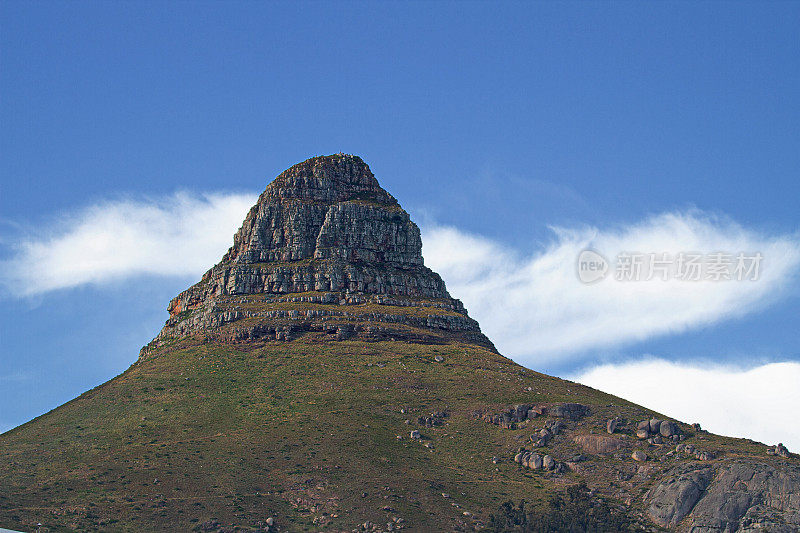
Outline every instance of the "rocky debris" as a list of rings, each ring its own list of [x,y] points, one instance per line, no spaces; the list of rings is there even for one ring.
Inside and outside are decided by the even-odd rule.
[[[233,245],[218,264],[205,273],[200,282],[175,297],[168,306],[170,317],[160,335],[141,351],[144,358],[168,339],[202,332],[207,336],[217,334],[223,325],[255,318],[236,336],[291,341],[295,333],[330,329],[332,340],[346,340],[355,335],[370,339],[372,335],[367,329],[338,324],[326,329],[318,323],[328,319],[389,323],[388,330],[397,331],[396,323],[417,328],[458,333],[471,342],[491,346],[475,321],[469,318],[461,302],[450,297],[440,276],[423,265],[419,229],[391,195],[381,187],[365,162],[355,155],[336,154],[312,158],[288,169],[267,186],[234,236]],[[331,305],[356,306],[366,302],[373,304],[378,311],[362,314],[323,308]],[[430,310],[424,314],[391,312],[387,307],[396,308],[404,305]],[[257,306],[241,305],[243,296],[267,295]],[[295,302],[305,304],[301,309],[284,307]]]
[[[631,456],[634,460],[639,462],[643,462],[648,460],[648,457],[646,453],[640,450],[635,450],[632,454]]]
[[[550,454],[542,455],[521,449],[514,457],[514,461],[520,464],[524,467],[534,470],[553,471],[557,473],[565,472],[566,468],[566,464],[556,461]]]
[[[540,405],[534,405],[529,407],[527,415],[528,419],[534,419],[540,416],[544,416],[547,411],[547,407]]]
[[[776,445],[768,448],[767,453],[768,455],[779,456],[785,458],[790,458],[791,454],[788,450],[781,442]]]
[[[573,440],[577,444],[586,452],[592,454],[602,454],[611,453],[622,448],[626,445],[623,440],[606,435],[591,434],[575,436]]]
[[[703,461],[709,461],[715,458],[714,452],[704,451],[697,448],[692,444],[688,443],[680,443],[676,445],[675,452],[682,453],[687,455],[692,456],[697,459]]]
[[[192,530],[197,532],[210,533],[271,533],[277,531],[274,517],[270,517],[265,520],[256,522],[252,527],[245,527],[237,525],[227,526],[220,524],[218,520],[214,519],[204,521],[196,525]]]
[[[576,403],[565,403],[553,406],[549,408],[547,414],[553,417],[566,418],[572,420],[578,420],[589,414],[589,410],[588,406]]]
[[[484,421],[510,429],[516,429],[518,424],[527,420],[531,420],[541,416],[549,416],[557,418],[565,418],[571,420],[577,420],[585,416],[589,413],[589,408],[585,405],[574,403],[565,403],[551,406],[521,404],[508,408],[500,413],[493,413],[487,412],[477,415],[484,420]]]
[[[538,433],[531,435],[530,439],[535,447],[542,447],[547,445],[553,437],[559,434],[566,426],[560,421],[550,421],[545,424],[545,427],[539,430]]]
[[[405,519],[398,517],[392,517],[390,522],[386,523],[384,528],[377,524],[370,521],[366,521],[359,526],[358,528],[353,530],[353,533],[365,532],[380,533],[384,531],[390,531],[388,532],[405,529]]]
[[[477,416],[486,422],[497,425],[507,429],[516,429],[518,424],[526,420],[530,417],[534,417],[538,416],[537,411],[529,405],[525,404],[521,404],[509,408],[499,413],[491,413],[487,412]]]
[[[417,423],[422,426],[430,428],[435,427],[441,426],[449,415],[446,411],[434,411],[428,417],[422,416],[417,419]]]
[[[661,527],[672,527],[685,520],[684,529],[698,533],[760,531],[800,531],[800,469],[795,465],[782,469],[759,463],[734,461],[716,466],[706,465],[684,465],[673,468],[645,497],[648,502],[647,513]]]
[[[647,440],[650,445],[660,445],[664,443],[666,438],[675,443],[682,441],[684,437],[678,424],[673,421],[662,421],[654,418],[649,420],[642,420],[637,424],[636,437],[642,440]]]

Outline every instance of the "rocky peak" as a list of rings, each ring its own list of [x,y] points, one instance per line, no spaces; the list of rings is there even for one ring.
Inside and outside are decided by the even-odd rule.
[[[171,317],[155,341],[198,334],[209,336],[226,335],[233,339],[272,338],[284,341],[309,332],[336,332],[336,338],[358,335],[366,338],[435,337],[444,342],[443,335],[491,346],[459,301],[450,297],[440,276],[423,265],[420,231],[394,197],[382,188],[366,163],[358,156],[339,154],[311,158],[284,171],[266,187],[234,236],[234,243],[219,263],[206,272],[201,281],[175,297],[167,307]]]
[[[357,156],[338,154],[312,158],[296,165],[282,173],[266,188],[234,237],[234,244],[222,262],[251,263],[277,261],[296,261],[306,259],[339,259],[351,262],[390,263],[396,266],[422,265],[421,242],[418,228],[390,194],[382,189],[366,163]]]

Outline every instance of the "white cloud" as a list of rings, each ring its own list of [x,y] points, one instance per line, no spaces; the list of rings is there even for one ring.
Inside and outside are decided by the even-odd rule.
[[[105,202],[57,219],[42,230],[23,236],[15,246],[11,258],[0,263],[0,284],[14,296],[27,296],[87,284],[98,284],[141,274],[197,276],[217,262],[232,243],[232,236],[257,198],[254,194],[200,194],[178,193],[162,200],[122,200]]]
[[[424,252],[427,265],[442,275],[451,294],[463,300],[469,311],[502,352],[529,366],[590,349],[613,346],[702,326],[755,311],[782,295],[792,285],[800,264],[800,240],[795,236],[767,236],[748,230],[729,220],[695,212],[656,215],[638,224],[609,229],[586,228],[576,229],[553,228],[555,240],[539,252],[523,255],[496,242],[449,227],[434,226],[423,229]],[[681,281],[676,279],[643,281],[616,281],[613,270],[606,279],[590,285],[582,284],[576,276],[576,260],[580,252],[588,247],[601,251],[613,266],[617,254],[624,252],[660,253],[699,252],[762,253],[761,270],[758,281]]]
[[[501,351],[530,366],[582,351],[621,344],[696,327],[752,312],[784,293],[800,265],[800,245],[796,236],[767,236],[745,229],[729,220],[694,212],[662,214],[630,226],[609,229],[585,228],[574,229],[554,228],[554,242],[526,256],[491,240],[449,227],[422,227],[426,263],[442,274],[452,294],[462,299]],[[27,296],[65,288],[116,281],[140,274],[197,277],[217,261],[228,247],[248,208],[256,201],[256,194],[197,194],[179,193],[162,200],[111,200],[56,219],[41,230],[18,239],[10,258],[0,263],[0,285],[15,296]],[[761,252],[764,257],[759,281],[707,282],[618,282],[611,277],[592,285],[581,284],[575,274],[577,254],[587,246],[598,250],[611,260],[620,251],[664,252],[695,251]]]
[[[598,366],[570,379],[624,398],[684,422],[699,422],[703,428],[718,434],[749,438],[770,444],[782,442],[793,452],[800,452],[800,426],[794,423],[797,408],[800,404],[800,362],[773,363],[749,369],[742,369],[709,365],[702,367],[669,362],[659,359],[646,359],[641,361]]]

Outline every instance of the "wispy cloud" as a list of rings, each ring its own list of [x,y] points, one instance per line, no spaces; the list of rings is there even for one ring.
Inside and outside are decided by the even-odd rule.
[[[531,366],[587,350],[627,343],[663,334],[695,328],[757,310],[786,292],[800,266],[800,242],[795,235],[766,235],[746,229],[730,220],[696,212],[662,214],[632,225],[610,228],[553,228],[553,241],[543,248],[524,255],[500,243],[450,227],[429,225],[422,228],[426,263],[443,275],[453,295],[462,299],[503,353]],[[0,262],[0,285],[13,296],[28,296],[82,285],[106,283],[144,274],[166,276],[198,276],[216,262],[228,247],[248,208],[256,201],[256,194],[199,194],[180,193],[161,200],[110,200],[55,219],[33,231],[18,234],[8,259]],[[575,266],[578,253],[589,246],[611,258],[621,251],[665,252],[696,251],[760,252],[763,256],[760,279],[756,281],[710,282],[661,281],[619,282],[611,277],[593,285],[585,285],[576,278]]]
[[[484,237],[465,233],[453,227],[434,226],[423,228],[425,263],[443,276],[451,293],[464,301],[471,314],[504,353],[527,365],[533,365],[587,350],[623,344],[655,336],[699,327],[755,311],[781,296],[792,286],[800,265],[800,239],[793,235],[765,235],[745,228],[727,219],[695,211],[662,214],[632,225],[607,229],[589,227],[573,229],[553,228],[553,242],[541,250],[525,255]],[[612,273],[600,282],[589,285],[580,282],[576,274],[576,261],[580,252],[589,247],[603,252],[610,262],[621,252],[630,251],[677,254],[681,252],[713,253],[718,251],[762,253],[760,277],[755,281],[682,281],[677,279],[641,281],[617,281]]]
[[[240,225],[247,211],[256,201],[256,194],[202,194],[178,193],[165,199],[153,200],[121,200],[104,202],[53,220],[45,225],[18,235],[11,251],[11,257],[0,263],[0,283],[7,292],[15,296],[28,296],[88,284],[99,284],[143,274],[158,275],[198,275],[215,263],[232,243],[232,235]]]
[[[685,422],[699,422],[703,428],[722,435],[745,436],[771,445],[781,441],[793,452],[800,452],[800,427],[787,422],[796,418],[797,407],[800,403],[800,362],[773,363],[746,369],[709,365],[701,366],[673,363],[655,357],[634,362],[598,366],[570,378],[590,386],[624,398]]]

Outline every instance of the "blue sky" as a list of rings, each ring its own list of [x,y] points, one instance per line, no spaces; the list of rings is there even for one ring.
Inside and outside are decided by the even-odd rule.
[[[313,155],[341,152],[361,154],[381,181],[423,227],[428,262],[442,272],[454,295],[463,299],[504,352],[533,368],[585,380],[619,394],[618,385],[589,374],[598,365],[621,375],[643,362],[671,363],[693,388],[753,377],[743,373],[771,363],[800,362],[796,252],[800,237],[800,3],[309,3],[4,3],[0,4],[0,424],[0,432],[42,413],[125,370],[166,319],[165,304],[218,258],[230,242],[229,220],[282,169]],[[632,301],[606,296],[594,307],[560,309],[564,323],[585,321],[604,332],[576,344],[566,331],[559,337],[531,322],[513,325],[529,336],[507,333],[485,304],[479,287],[540,270],[544,260],[585,241],[553,232],[552,226],[599,236],[585,242],[644,242],[654,253],[664,245],[665,214],[690,227],[684,241],[714,249],[730,242],[777,251],[764,264],[781,266],[778,276],[748,295],[721,289],[668,302],[664,294],[624,310]],[[111,234],[151,206],[162,209],[139,224],[127,246],[147,237],[160,213],[217,213],[214,236],[188,231],[175,237],[206,242],[201,254],[159,262],[152,268],[127,268],[69,285],[65,256],[48,253],[55,243],[80,255],[84,241],[64,238],[101,221]],[[524,282],[514,313],[534,318],[548,302],[541,287]],[[453,259],[452,247],[470,237],[488,256]],[[713,430],[722,415],[697,413]],[[718,373],[691,382],[690,369]],[[616,324],[637,323],[642,327],[614,334]],[[503,256],[503,269],[488,268],[488,261]],[[800,433],[782,437],[800,447]],[[795,367],[777,372],[796,380]],[[563,287],[581,301],[580,288]],[[121,209],[130,216],[100,217]],[[36,289],[51,273],[57,281]],[[465,264],[483,277],[461,273]],[[609,316],[608,327],[590,317]],[[543,356],[535,346],[553,346]]]

